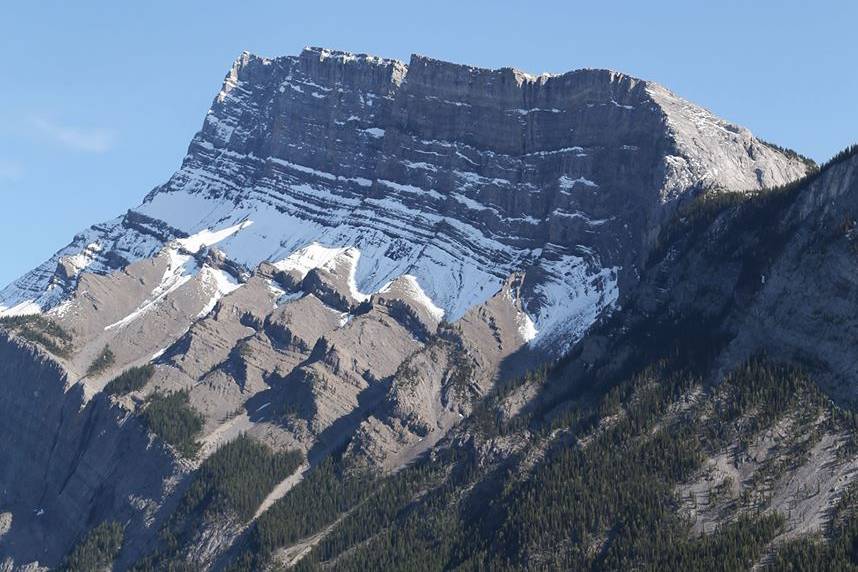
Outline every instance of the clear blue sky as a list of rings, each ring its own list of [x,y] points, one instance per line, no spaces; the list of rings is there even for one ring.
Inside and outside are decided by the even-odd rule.
[[[0,106],[0,281],[4,285],[66,244],[76,231],[124,212],[176,169],[233,59],[244,49],[267,56],[295,54],[309,44],[407,59],[413,52],[486,67],[514,66],[530,72],[561,72],[582,67],[610,68],[656,81],[770,141],[799,150],[820,162],[858,139],[858,48],[855,39],[858,4],[852,0],[636,1],[489,1],[467,0],[426,2],[239,0],[56,1],[20,0],[0,7],[0,51],[3,55]]]

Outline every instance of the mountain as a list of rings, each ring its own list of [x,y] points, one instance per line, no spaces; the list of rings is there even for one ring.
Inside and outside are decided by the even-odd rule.
[[[414,56],[409,63],[310,47],[299,55],[270,59],[244,53],[235,61],[178,171],[128,213],[83,231],[53,257],[0,292],[0,435],[0,550],[10,569],[30,563],[79,569],[263,569],[277,562],[312,568],[599,568],[704,566],[721,552],[738,568],[813,555],[834,558],[838,540],[849,541],[853,437],[853,347],[855,160],[851,150],[824,167],[762,140],[652,83],[603,69],[534,76],[512,69],[486,70]],[[830,544],[800,544],[817,529],[829,534]]]
[[[2,292],[6,315],[53,308],[73,291],[80,270],[104,274],[157,254],[170,239],[198,236],[193,246],[214,245],[250,272],[263,260],[277,261],[314,242],[327,247],[352,247],[367,261],[357,265],[356,286],[374,293],[394,278],[410,272],[452,322],[491,296],[512,272],[527,268],[526,308],[546,340],[561,335],[576,339],[599,311],[611,305],[622,282],[633,281],[643,248],[674,203],[703,189],[744,190],[781,185],[805,173],[806,163],[754,139],[749,132],[720,120],[653,84],[603,70],[582,70],[558,76],[532,77],[511,69],[489,71],[413,56],[411,64],[312,48],[298,56],[268,60],[245,53],[234,63],[179,171],[127,215],[86,230],[56,256]],[[254,224],[238,233],[238,223]]]

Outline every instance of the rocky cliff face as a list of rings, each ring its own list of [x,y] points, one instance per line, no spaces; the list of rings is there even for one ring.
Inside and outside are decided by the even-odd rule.
[[[0,554],[13,556],[19,562],[57,563],[69,549],[69,543],[100,522],[111,518],[128,526],[129,552],[139,554],[147,549],[152,533],[164,516],[159,510],[187,469],[176,461],[163,445],[152,442],[141,424],[126,411],[114,406],[103,396],[84,404],[80,385],[66,391],[68,377],[64,369],[37,347],[3,335],[0,339],[0,387],[4,396],[0,403],[0,430],[4,438],[0,451],[0,480],[3,484],[0,504],[12,523],[0,538]]]
[[[534,77],[512,69],[485,70],[414,56],[409,63],[313,48],[297,56],[268,59],[244,53],[234,64],[176,174],[124,215],[81,232],[68,247],[0,293],[7,358],[0,379],[6,389],[0,435],[9,435],[0,472],[0,514],[12,514],[0,550],[20,562],[56,564],[89,527],[107,519],[128,522],[121,567],[149,551],[196,469],[220,447],[244,433],[276,450],[301,449],[311,470],[335,451],[354,467],[377,474],[398,470],[443,440],[501,380],[563,354],[623,300],[631,300],[674,212],[699,196],[732,196],[790,182],[806,173],[811,166],[647,81],[600,69]],[[148,434],[141,418],[162,393],[183,392],[200,422],[197,457],[183,460],[182,447]],[[252,523],[233,515],[198,534],[206,541],[189,552],[197,565],[208,566],[242,543]],[[152,376],[142,385],[108,397],[103,388],[124,370],[152,364]],[[50,343],[52,330],[35,334],[23,315],[40,314],[69,336],[60,352]],[[302,471],[281,482],[262,505],[267,510],[304,476]]]
[[[747,130],[728,124],[654,84],[605,70],[581,70],[557,76],[532,77],[512,69],[485,70],[414,56],[409,63],[310,48],[297,57],[267,59],[245,54],[236,61],[178,172],[122,218],[89,229],[54,258],[4,291],[1,300],[6,309],[52,308],[64,297],[82,268],[102,273],[155,254],[167,240],[249,221],[254,225],[218,244],[228,257],[252,271],[260,261],[281,259],[312,242],[359,249],[361,259],[356,270],[356,287],[372,293],[397,276],[411,273],[451,322],[493,295],[511,272],[526,269],[525,308],[535,322],[540,340],[575,339],[617,297],[620,284],[633,283],[650,238],[677,202],[704,189],[747,190],[783,184],[805,173],[807,165],[754,139]]]
[[[858,218],[858,161],[853,150],[801,184],[742,200],[738,197],[722,200],[698,201],[697,209],[676,221],[664,235],[665,243],[649,260],[648,277],[630,298],[629,329],[651,320],[684,321],[696,315],[697,327],[724,347],[718,366],[724,370],[760,353],[777,360],[797,363],[814,374],[816,381],[843,404],[856,401],[853,352],[849,350],[858,338],[852,307],[858,289],[855,222]]]

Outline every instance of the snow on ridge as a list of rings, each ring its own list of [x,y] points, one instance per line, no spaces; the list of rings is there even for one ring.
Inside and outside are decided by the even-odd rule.
[[[514,319],[519,335],[527,345],[534,340],[538,337],[539,331],[530,315],[524,311],[523,307],[525,303],[518,288],[514,289],[505,287],[502,292],[503,298],[512,305],[515,311]]]
[[[322,171],[298,164],[287,161],[274,157],[269,157],[268,161],[287,168],[298,171],[305,174],[309,174],[330,181],[336,181],[353,182],[363,187],[368,187],[372,186],[372,181],[362,177],[346,177]]]
[[[158,251],[163,245],[150,236],[141,234],[122,225],[124,217],[117,217],[109,221],[91,227],[77,234],[72,243],[62,248],[41,264],[0,289],[0,316],[7,315],[14,309],[16,314],[32,314],[52,311],[66,299],[69,291],[57,278],[68,278],[75,277],[84,270],[97,273],[108,272],[110,268],[101,252],[107,244],[124,259],[135,261],[152,255]],[[66,272],[72,271],[70,276],[57,276],[58,264],[66,264]]]
[[[163,356],[169,347],[165,347],[153,353],[149,359],[150,362],[158,359],[162,356]]]
[[[10,307],[0,305],[0,317],[13,317],[37,314],[42,313],[42,308],[38,303],[31,299],[27,300],[24,300]]]
[[[398,183],[380,178],[378,181],[381,185],[400,192],[418,195],[427,195],[437,200],[443,200],[444,196],[432,189],[423,189],[417,186]]]
[[[531,342],[537,345],[565,340],[563,351],[580,339],[603,311],[614,306],[619,297],[618,280],[619,267],[602,267],[592,268],[583,258],[572,255],[558,255],[554,260],[542,259],[542,266],[546,272],[546,280],[535,287],[536,299],[539,304],[535,314],[535,326],[539,334]]]
[[[208,181],[203,188],[190,178],[178,181],[184,190],[159,192],[134,210],[190,235],[167,245],[173,257],[184,255],[189,265],[194,257],[187,255],[214,244],[230,259],[251,269],[266,259],[280,269],[294,269],[303,277],[313,268],[346,264],[336,270],[345,280],[354,299],[361,301],[390,281],[411,274],[418,297],[435,315],[455,322],[472,307],[485,301],[502,285],[505,275],[515,270],[522,258],[522,250],[498,240],[457,218],[445,217],[428,209],[410,207],[392,214],[372,199],[355,200],[367,213],[344,203],[344,196],[330,194],[327,181],[343,182],[339,176],[295,164],[282,165],[295,171],[321,179],[316,185],[301,185],[301,190],[319,197],[325,191],[342,208],[307,215],[309,207],[316,208],[289,183],[290,193],[277,192],[282,185],[272,176],[257,182],[256,193],[237,204],[230,196],[234,189],[222,186],[222,181]],[[162,299],[203,269],[193,266],[170,269],[146,302],[109,328],[121,327],[158,305]],[[533,318],[521,319],[523,335],[537,343],[552,332],[551,323],[544,324],[547,314],[530,313]],[[554,312],[586,329],[603,307],[584,309],[577,305],[570,309],[554,303]],[[391,190],[388,201],[400,194],[420,194],[435,198],[444,198],[436,191],[380,179],[376,184]],[[451,229],[431,237],[420,234],[425,230],[411,223],[417,217],[426,217],[432,223],[445,222]],[[133,235],[134,244],[124,245],[121,251],[130,262],[151,255],[133,245],[144,239]],[[452,198],[472,209],[494,209],[458,192]],[[458,171],[462,183],[484,183],[494,180],[471,172]],[[566,284],[561,280],[549,286],[564,290],[570,298],[580,282],[577,276]],[[100,233],[77,243],[72,255],[101,237]],[[33,310],[47,307],[33,294],[15,299],[38,303]],[[583,148],[573,147],[544,153],[578,152]],[[596,186],[594,182],[581,178],[575,185]],[[586,282],[593,277],[589,271],[579,278]],[[210,310],[217,302],[209,299],[205,306]],[[108,237],[104,249],[115,248]],[[426,164],[413,163],[413,168],[425,168]],[[462,252],[460,240],[467,246]],[[223,192],[215,195],[213,187]],[[64,294],[59,287],[54,294]]]
[[[354,247],[328,247],[314,241],[306,246],[295,251],[286,258],[273,263],[277,269],[285,272],[296,271],[302,280],[312,270],[316,268],[337,274],[337,267],[342,264],[346,265],[348,274],[347,281],[351,297],[359,302],[366,300],[369,296],[360,292],[357,287],[356,278],[357,267],[360,256],[360,250]]]
[[[370,127],[372,128],[360,129],[359,131],[363,132],[370,136],[374,138],[382,138],[385,134],[385,130],[381,128],[375,127]]]
[[[180,248],[169,245],[163,249],[161,255],[167,257],[167,266],[159,284],[152,291],[145,301],[129,314],[104,328],[107,331],[123,327],[133,322],[138,318],[156,308],[160,302],[194,278],[199,277],[202,288],[209,297],[196,318],[202,318],[209,314],[220,299],[242,285],[226,271],[205,264],[201,267],[197,266],[196,261],[183,251],[198,252],[203,246],[218,242],[250,225],[251,221],[247,221],[216,232],[206,230],[176,242]]]
[[[248,220],[238,224],[216,231],[209,229],[205,229],[195,234],[183,239],[178,239],[177,242],[183,249],[191,253],[197,253],[204,247],[211,246],[228,238],[245,228],[253,224],[253,221]]]
[[[220,269],[210,267],[206,264],[201,272],[203,282],[210,288],[214,289],[208,301],[196,318],[202,318],[206,316],[212,311],[219,300],[228,294],[239,288],[242,285],[234,279],[230,274]]]
[[[539,333],[533,320],[528,314],[522,311],[518,311],[515,318],[519,334],[526,343],[528,343],[535,339]]]
[[[521,108],[511,109],[505,110],[509,113],[523,115],[527,115],[533,113],[545,112],[546,113],[563,113],[564,111],[560,109],[554,108],[539,108],[538,107],[534,108],[527,109]]]
[[[190,255],[181,254],[175,249],[167,247],[163,253],[167,256],[168,262],[167,267],[158,286],[151,292],[150,297],[129,314],[116,322],[108,325],[103,329],[107,331],[126,326],[141,316],[154,309],[161,300],[185,284],[193,277],[193,273],[186,272],[188,265],[193,265],[193,259]]]
[[[559,208],[552,210],[551,215],[582,220],[585,224],[592,226],[599,226],[609,221],[611,219],[593,219],[581,211],[569,212]]]
[[[436,305],[431,298],[426,293],[420,285],[417,278],[410,274],[404,274],[389,282],[379,289],[378,293],[385,293],[390,291],[394,283],[398,285],[410,296],[427,310],[434,319],[440,322],[443,318],[445,314],[444,310]]]
[[[336,259],[347,251],[349,247],[327,247],[317,242],[312,242],[306,246],[295,251],[284,259],[274,262],[273,265],[278,269],[285,272],[295,271],[299,273],[301,280],[312,270],[317,268],[326,270],[333,271]]]
[[[343,63],[357,62],[361,62],[378,65],[404,65],[404,63],[398,60],[362,53],[357,53],[321,47],[315,47],[307,46],[302,50],[317,55],[320,61],[328,59],[337,60]]]
[[[353,299],[362,302],[369,299],[369,295],[362,293],[358,290],[356,279],[356,274],[361,251],[353,247],[351,247],[346,249],[341,258],[345,258],[348,265],[348,285],[350,293]]]
[[[616,100],[612,99],[610,101],[611,105],[612,104],[616,107],[628,110],[631,110],[635,108],[634,106],[630,105],[626,105],[618,103]]]
[[[358,288],[356,278],[358,262],[361,257],[361,250],[353,246],[337,247],[328,247],[317,242],[313,242],[295,251],[286,258],[272,263],[277,269],[286,272],[296,272],[301,280],[312,270],[316,268],[332,272],[336,272],[337,267],[342,264],[347,265],[348,273],[348,285],[352,298],[360,302],[368,299],[369,295],[361,292]],[[376,292],[381,293],[389,292],[395,282],[398,285],[417,302],[426,308],[432,317],[439,321],[446,315],[445,310],[437,305],[420,284],[416,276],[409,274],[402,274],[387,282]],[[376,266],[376,271],[381,270]]]
[[[573,179],[566,175],[562,175],[559,179],[559,184],[561,189],[570,190],[579,184],[587,187],[596,188],[598,187],[598,184],[584,177],[580,177]]]
[[[486,210],[492,211],[496,214],[500,216],[498,210],[493,207],[491,207],[464,195],[457,193],[452,193],[451,195],[453,199],[469,208],[471,210],[485,211]]]
[[[97,254],[102,251],[101,245],[97,242],[92,242],[86,246],[83,250],[76,254],[64,257],[64,260],[73,268],[76,275],[88,267],[94,260]]]

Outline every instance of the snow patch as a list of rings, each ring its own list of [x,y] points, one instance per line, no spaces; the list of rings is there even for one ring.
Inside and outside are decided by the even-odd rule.
[[[513,184],[508,179],[498,178],[493,178],[485,177],[473,172],[467,171],[454,170],[453,173],[458,177],[465,180],[469,184],[493,184],[505,186]]]
[[[177,240],[177,243],[185,250],[191,253],[197,253],[204,247],[211,246],[235,234],[241,230],[253,224],[253,221],[248,220],[218,231],[214,231],[206,229],[186,238]]]
[[[526,343],[528,343],[537,337],[538,331],[534,322],[528,314],[522,311],[518,311],[515,318],[519,334]]]
[[[563,110],[555,108],[537,108],[525,109],[520,108],[516,109],[508,109],[507,112],[510,113],[522,115],[527,115],[533,113],[543,112],[550,113],[563,113]]]
[[[242,286],[230,274],[220,269],[212,268],[206,265],[201,272],[203,284],[209,289],[213,290],[208,301],[197,317],[198,319],[207,316],[214,308],[218,301],[226,295]]]
[[[168,347],[166,347],[157,351],[150,357],[149,361],[153,361],[159,359],[167,351]]]
[[[120,320],[105,327],[106,331],[126,326],[141,316],[155,308],[160,301],[189,281],[193,276],[186,273],[186,266],[192,264],[193,259],[190,255],[180,254],[176,249],[167,247],[164,252],[167,259],[167,268],[158,286],[152,291],[150,298],[129,314]]]
[[[278,286],[274,281],[270,279],[266,279],[266,284],[268,288],[269,292],[271,292],[276,298],[284,294],[285,294],[285,290]]]
[[[347,281],[352,298],[359,302],[366,300],[369,296],[360,292],[357,287],[356,280],[356,273],[360,252],[356,247],[327,247],[316,242],[314,242],[288,255],[290,256],[273,264],[277,269],[286,272],[297,272],[301,280],[313,269],[320,269],[339,274],[338,267],[345,264],[348,272]]]
[[[327,247],[315,242],[295,251],[285,259],[272,263],[277,269],[286,272],[297,271],[301,280],[312,270],[318,268],[329,270],[333,270],[337,257],[345,253],[347,248],[337,248]]]
[[[616,101],[612,98],[610,103],[619,108],[630,110],[634,109],[634,106],[621,104]]]
[[[385,134],[385,130],[377,127],[372,127],[370,128],[358,130],[365,133],[375,138],[382,138]]]
[[[94,260],[99,252],[101,252],[102,248],[96,241],[87,245],[81,252],[64,258],[65,262],[72,267],[75,276],[88,267]]]
[[[582,157],[586,155],[583,148],[579,146],[573,146],[547,151],[540,151],[528,153],[524,155],[525,157],[532,156],[548,156],[557,154],[576,153],[578,157]]]
[[[579,219],[591,226],[599,226],[604,224],[611,219],[593,219],[581,211],[569,212],[559,208],[552,211],[552,215],[568,218]]]
[[[41,306],[33,300],[25,300],[10,307],[0,305],[0,317],[11,317],[40,314],[42,310]]]
[[[269,161],[278,165],[307,174],[331,181],[335,181],[354,182],[363,187],[368,187],[372,185],[372,181],[368,179],[360,177],[345,177],[322,171],[317,170],[306,166],[290,162],[270,156]]]
[[[412,185],[402,184],[383,179],[379,179],[378,182],[382,185],[400,192],[419,195],[428,195],[436,199],[441,200],[445,197],[436,191],[430,189],[428,190],[417,187]]]
[[[550,244],[540,263],[546,274],[545,280],[534,288],[539,309],[535,312],[535,323],[539,336],[532,341],[538,345],[542,340],[552,344],[564,339],[565,344],[561,351],[565,351],[570,346],[581,338],[604,310],[615,305],[619,295],[618,282],[619,267],[603,268],[580,257],[553,252],[554,248]]]
[[[434,303],[432,299],[428,296],[420,285],[416,277],[409,274],[405,274],[384,285],[379,291],[379,293],[385,293],[390,291],[395,283],[403,290],[405,294],[424,307],[434,319],[440,322],[444,318],[445,311]]]
[[[559,178],[559,184],[561,189],[572,190],[576,185],[580,185],[593,188],[597,188],[599,186],[594,182],[584,177],[580,177],[573,179],[566,175],[564,175]]]
[[[415,162],[406,160],[402,160],[402,164],[409,168],[414,169],[429,170],[427,171],[437,172],[438,168],[434,165],[426,162]]]
[[[468,197],[457,193],[452,193],[451,195],[456,201],[461,203],[468,207],[469,209],[482,211],[489,210],[499,214],[497,210],[494,208],[486,205]]]

